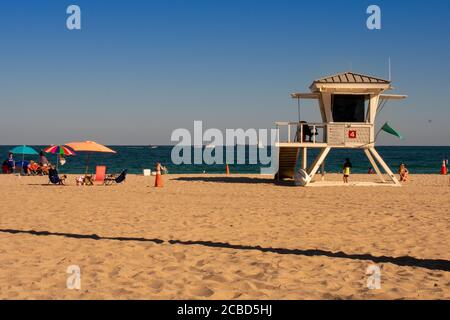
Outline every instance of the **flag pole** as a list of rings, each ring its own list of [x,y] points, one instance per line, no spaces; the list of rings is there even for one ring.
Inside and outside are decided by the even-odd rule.
[[[374,141],[375,139],[374,143],[376,143],[378,137],[382,130],[382,128],[378,130],[378,133],[377,131]]]

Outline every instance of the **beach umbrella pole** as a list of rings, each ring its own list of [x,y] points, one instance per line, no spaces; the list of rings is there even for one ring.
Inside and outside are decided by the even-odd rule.
[[[85,172],[86,176],[88,174],[89,166],[89,162],[90,158],[89,160],[90,155],[88,152],[87,156],[86,167],[86,174]]]
[[[22,170],[20,171],[23,171],[24,162],[24,158],[25,152],[24,151],[25,145],[23,146],[24,148],[23,147],[22,158]]]
[[[88,174],[89,168],[90,155],[95,152],[102,153],[116,153],[115,151],[107,147],[92,141],[87,141],[83,142],[77,142],[67,143],[66,145],[74,150],[74,151],[87,152],[86,167],[86,174]]]

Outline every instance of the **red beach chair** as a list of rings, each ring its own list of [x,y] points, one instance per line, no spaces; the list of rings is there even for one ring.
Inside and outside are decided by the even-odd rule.
[[[96,167],[95,182],[99,182],[103,183],[106,177],[106,166],[98,166]]]

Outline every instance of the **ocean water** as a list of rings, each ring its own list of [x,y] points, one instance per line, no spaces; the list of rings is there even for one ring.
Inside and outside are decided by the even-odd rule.
[[[171,159],[172,146],[160,146],[153,148],[146,146],[110,146],[118,154],[90,154],[89,159],[90,173],[94,172],[96,165],[106,165],[108,173],[118,173],[127,168],[130,174],[142,174],[143,169],[153,169],[155,163],[160,162],[169,169],[169,173],[180,174],[208,173],[215,174],[225,173],[225,165],[207,165],[203,163],[199,165],[190,164],[174,165]],[[396,171],[402,161],[406,164],[411,173],[426,174],[439,173],[443,159],[450,157],[450,147],[377,147],[378,151],[391,168]],[[353,165],[353,173],[366,173],[371,165],[362,150],[334,149],[328,157],[325,166],[326,172],[340,172],[343,163],[346,158],[350,158]],[[67,163],[59,168],[60,173],[84,173],[86,166],[87,155],[80,152],[77,156],[67,157]],[[246,147],[245,156],[245,164],[239,165],[230,165],[231,173],[254,174],[260,172],[261,164],[248,164],[250,155],[255,155],[253,148]],[[7,157],[8,151],[14,146],[0,146],[0,155],[4,161]],[[308,159],[311,163],[319,150],[309,149]],[[46,154],[50,162],[56,163],[56,155]],[[37,160],[38,156],[25,156],[26,160]],[[33,146],[39,152],[45,146]],[[21,160],[22,155],[16,155],[14,160]],[[260,151],[270,154],[270,150],[262,149]],[[237,158],[237,151],[234,147],[235,154]],[[192,149],[192,159],[194,153]]]

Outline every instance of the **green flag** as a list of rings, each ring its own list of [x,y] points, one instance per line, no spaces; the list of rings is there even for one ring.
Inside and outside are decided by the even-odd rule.
[[[386,132],[397,137],[402,140],[403,140],[403,138],[401,134],[393,128],[392,128],[388,122],[386,122],[381,129],[381,130]]]

